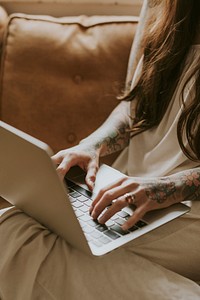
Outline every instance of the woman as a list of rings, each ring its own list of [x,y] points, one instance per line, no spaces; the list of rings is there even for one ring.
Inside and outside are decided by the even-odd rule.
[[[51,158],[59,165],[57,170],[62,178],[73,165],[78,165],[87,172],[86,181],[89,188],[93,189],[99,165],[99,157],[113,152],[124,149],[114,165],[127,175],[108,186],[97,195],[90,209],[91,216],[104,224],[114,213],[133,203],[136,208],[133,216],[121,227],[125,230],[131,227],[148,211],[163,208],[184,200],[191,200],[191,213],[172,222],[136,240],[125,249],[121,249],[99,260],[87,257],[69,246],[61,239],[19,211],[12,212],[2,216],[2,228],[0,249],[3,254],[0,259],[0,296],[4,299],[77,299],[82,296],[86,299],[103,298],[100,293],[104,290],[104,299],[132,299],[134,293],[134,299],[173,299],[173,295],[178,299],[199,299],[200,295],[199,287],[169,270],[174,271],[196,281],[200,281],[199,267],[200,263],[199,241],[200,223],[200,148],[199,144],[200,132],[199,120],[200,109],[200,3],[195,0],[174,0],[152,1],[144,1],[141,19],[130,60],[127,81],[127,88],[120,103],[101,127],[75,147],[61,151]],[[5,226],[9,226],[9,240],[4,232]],[[110,208],[99,218],[102,211],[111,203]],[[23,261],[24,274],[18,276]],[[22,279],[21,291],[17,289]]]
[[[97,219],[104,209],[115,200],[111,207],[99,219],[99,223],[104,223],[115,213],[131,203],[135,205],[136,209],[133,216],[121,227],[125,230],[133,226],[146,213],[151,210],[163,208],[184,200],[192,200],[192,212],[195,219],[200,219],[200,125],[200,5],[200,1],[149,1],[150,12],[148,17],[144,8],[143,24],[147,26],[141,40],[136,42],[144,49],[136,53],[143,53],[133,77],[130,90],[126,91],[119,106],[114,110],[106,122],[95,132],[76,147],[59,152],[53,157],[53,161],[58,164],[58,172],[62,176],[74,165],[78,165],[87,171],[86,182],[91,189],[94,185],[96,173],[99,166],[99,157],[126,147],[114,165],[128,176],[107,187],[96,196],[90,209],[93,218]],[[194,257],[200,244],[198,238],[193,246],[190,246]],[[157,21],[151,11],[151,7],[158,5]],[[187,266],[187,271],[181,270],[183,274],[189,276],[191,267]],[[192,260],[200,263],[200,255]],[[200,276],[197,268],[195,278]],[[168,262],[163,261],[164,265],[168,267]],[[159,263],[161,259],[155,258]]]

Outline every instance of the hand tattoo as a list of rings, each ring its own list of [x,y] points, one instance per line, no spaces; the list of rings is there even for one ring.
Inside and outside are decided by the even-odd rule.
[[[175,193],[176,191],[175,183],[168,178],[164,180],[155,181],[155,182],[150,184],[146,190],[146,194],[149,199],[155,201],[160,204],[161,204],[166,201],[168,197]]]

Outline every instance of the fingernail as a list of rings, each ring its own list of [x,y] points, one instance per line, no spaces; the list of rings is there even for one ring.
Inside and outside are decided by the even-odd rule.
[[[93,190],[94,189],[94,185],[95,185],[93,181],[89,179],[88,180],[88,184],[90,189]]]
[[[122,230],[127,231],[128,230],[128,226],[127,225],[123,225],[121,226]]]
[[[90,181],[92,189],[93,188],[94,188],[95,185],[94,182]]]
[[[95,219],[97,218],[96,214],[93,212],[92,211],[91,216],[94,220]]]
[[[104,224],[106,222],[103,221],[103,217],[102,217],[98,219],[98,221],[100,224]]]

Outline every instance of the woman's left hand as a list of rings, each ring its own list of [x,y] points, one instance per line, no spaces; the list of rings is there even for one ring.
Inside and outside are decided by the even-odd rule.
[[[99,223],[103,224],[107,222],[113,215],[127,206],[134,206],[134,212],[132,216],[123,224],[122,229],[126,230],[132,227],[138,221],[149,211],[164,208],[181,201],[180,193],[177,190],[176,186],[176,182],[169,177],[156,178],[150,179],[145,179],[125,176],[117,181],[101,190],[94,199],[90,209],[91,216],[95,219],[98,219]]]

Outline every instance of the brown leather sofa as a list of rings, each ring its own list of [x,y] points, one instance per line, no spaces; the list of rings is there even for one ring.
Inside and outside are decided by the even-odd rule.
[[[42,140],[50,145],[54,152],[65,148],[72,147],[98,127],[106,118],[118,102],[116,98],[124,86],[129,55],[138,20],[136,17],[122,16],[81,16],[58,18],[20,14],[15,14],[5,18],[2,27],[4,31],[1,46],[0,111],[0,119]],[[109,157],[106,162],[110,163],[114,159]],[[7,205],[5,202],[1,202],[0,207]]]

